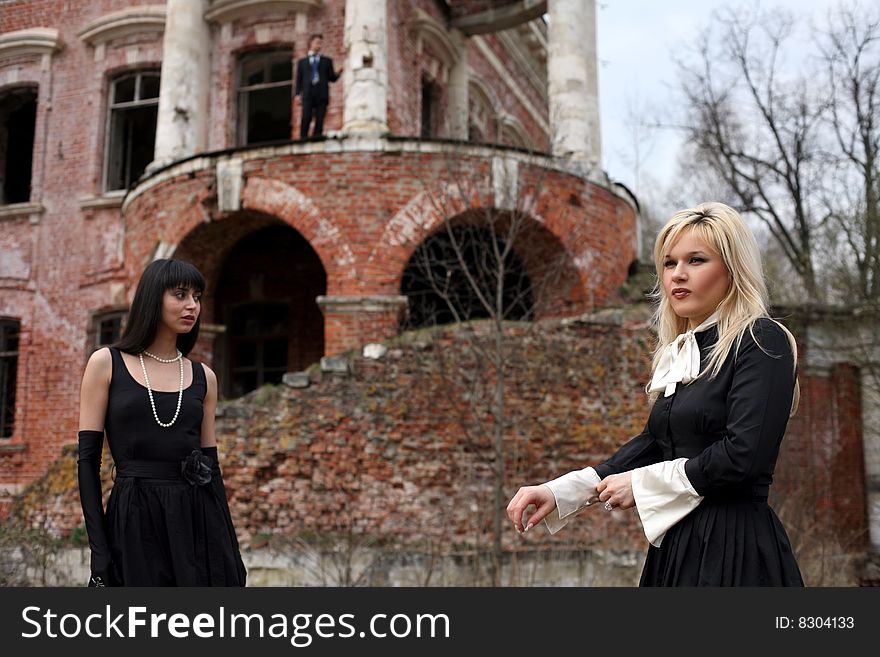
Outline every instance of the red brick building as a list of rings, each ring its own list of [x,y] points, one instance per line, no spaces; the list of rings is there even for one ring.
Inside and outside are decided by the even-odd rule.
[[[84,3],[25,0],[4,2],[0,14],[0,245],[0,313],[3,365],[0,507],[38,475],[76,435],[79,382],[88,353],[117,336],[140,272],[151,259],[172,255],[194,262],[208,278],[197,356],[214,365],[228,399],[336,353],[397,334],[408,303],[401,279],[413,252],[449,220],[460,222],[487,208],[509,213],[525,203],[532,229],[514,248],[528,278],[540,284],[547,253],[565,254],[565,275],[534,300],[535,316],[581,313],[613,299],[637,253],[635,200],[601,173],[595,67],[594,8],[592,1],[510,2],[291,0],[170,0],[164,4],[118,0]],[[298,140],[301,104],[293,98],[296,60],[305,55],[310,34],[323,33],[323,51],[343,73],[332,87],[323,140]],[[544,12],[565,12],[566,20],[544,21]]]
[[[406,277],[415,256],[449,225],[467,225],[486,213],[524,218],[527,229],[513,245],[519,274],[532,291],[525,317],[572,316],[615,303],[639,250],[635,199],[601,172],[593,0],[201,0],[65,2],[58,0],[7,0],[0,4],[0,518],[29,483],[49,478],[59,490],[57,499],[32,488],[27,499],[62,500],[41,516],[68,533],[79,521],[69,453],[58,461],[62,446],[75,442],[80,378],[88,354],[117,336],[140,272],[151,259],[173,255],[194,262],[207,277],[200,341],[194,353],[218,371],[223,398],[232,399],[330,356],[398,335],[417,303]],[[260,424],[261,457],[239,452],[231,460],[229,488],[241,531],[250,539],[273,528],[321,527],[341,502],[325,481],[345,479],[356,460],[361,476],[384,472],[403,491],[433,464],[445,473],[411,502],[413,519],[456,485],[455,473],[442,470],[460,432],[439,415],[432,399],[401,393],[411,380],[391,367],[359,366],[369,377],[341,396],[333,383],[304,392],[274,391],[272,404],[295,404],[305,432],[296,433],[284,408],[237,410],[217,424],[231,442],[247,444],[253,414],[274,418]],[[802,411],[791,424],[779,476],[810,509],[797,535],[814,535],[813,524],[851,538],[842,551],[869,554],[880,545],[878,401],[857,356],[843,356],[828,336],[852,333],[851,321],[810,317],[796,331],[803,342]],[[584,393],[560,379],[547,387],[563,405],[552,423],[583,415],[576,439],[560,442],[552,470],[579,464],[584,449],[598,458],[623,438],[640,409],[641,394],[628,375],[619,378],[624,401],[593,408]],[[343,74],[331,85],[324,140],[298,140],[301,105],[294,97],[296,66],[312,33],[323,33],[323,52]],[[416,445],[398,461],[362,462],[361,441],[397,441],[401,432],[444,443],[436,462],[426,463]],[[378,381],[405,418],[377,439],[374,419],[356,414],[363,390]],[[515,438],[532,444],[521,471],[540,478],[543,437],[538,430]],[[527,374],[521,411],[544,413],[547,391]],[[644,340],[626,328],[613,328],[609,343],[643,354]],[[289,501],[306,489],[319,508],[307,519]],[[327,424],[313,412],[332,406],[357,420]],[[364,494],[356,513],[372,522],[371,496]],[[596,520],[571,538],[592,541]],[[304,435],[312,437],[308,451],[289,451]],[[581,356],[600,369],[612,356]],[[485,479],[476,477],[472,494],[485,497]],[[629,523],[624,539],[638,542],[638,528]],[[380,417],[384,427],[396,417],[390,410]]]

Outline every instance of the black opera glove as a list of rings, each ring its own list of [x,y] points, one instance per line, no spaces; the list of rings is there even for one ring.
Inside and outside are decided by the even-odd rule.
[[[218,449],[216,445],[211,447],[201,447],[201,453],[206,456],[210,459],[212,465],[217,465],[219,457],[218,456]]]
[[[215,483],[225,488],[221,472],[219,466],[219,458],[217,445],[212,447],[202,447],[201,450],[203,457],[206,457],[211,469],[212,479]]]
[[[112,582],[112,563],[102,499],[100,472],[104,435],[102,431],[85,430],[78,433],[78,481],[81,504],[91,553],[90,562],[91,575],[88,587],[110,586]]]

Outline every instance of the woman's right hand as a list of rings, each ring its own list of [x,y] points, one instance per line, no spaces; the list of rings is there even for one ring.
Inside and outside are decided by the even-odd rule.
[[[96,573],[92,573],[89,580],[87,587],[91,588],[94,587],[107,587],[108,585],[105,577]]]
[[[507,514],[518,533],[523,533],[542,520],[556,508],[556,500],[554,494],[547,485],[521,487],[507,506]],[[523,516],[530,505],[534,505],[536,509],[529,518],[524,527]]]

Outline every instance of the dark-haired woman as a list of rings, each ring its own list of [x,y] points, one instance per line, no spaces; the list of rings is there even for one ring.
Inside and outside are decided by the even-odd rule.
[[[80,494],[91,553],[90,586],[244,586],[246,578],[218,464],[214,420],[218,389],[216,375],[206,366],[185,358],[197,341],[204,278],[192,264],[166,258],[152,262],[143,273],[135,293],[124,334],[116,345],[96,351],[88,360],[81,387],[78,473]],[[115,467],[115,479],[105,514],[103,510],[99,472],[105,432]]]

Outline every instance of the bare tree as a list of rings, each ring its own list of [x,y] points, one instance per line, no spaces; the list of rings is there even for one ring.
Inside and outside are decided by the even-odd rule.
[[[488,578],[495,587],[502,583],[504,511],[510,493],[511,467],[518,468],[521,459],[518,444],[528,436],[521,436],[517,409],[510,404],[512,374],[526,341],[534,338],[534,318],[559,313],[564,287],[576,279],[569,252],[534,220],[534,204],[543,187],[547,170],[540,166],[528,166],[520,159],[500,157],[494,171],[473,170],[473,162],[455,160],[452,155],[445,159],[447,188],[442,194],[425,187],[434,211],[442,220],[438,229],[414,251],[402,283],[411,304],[405,329],[455,323],[458,336],[466,346],[467,364],[449,361],[442,349],[434,350],[435,362],[447,392],[458,399],[450,406],[463,433],[463,442],[492,474],[492,501],[487,507],[492,528]],[[479,542],[480,528],[476,527],[475,542]]]
[[[870,15],[857,13],[851,6],[830,17],[828,30],[821,35],[820,46],[825,67],[825,79],[830,93],[825,120],[833,136],[826,158],[829,163],[827,185],[822,187],[822,204],[827,215],[832,219],[831,228],[841,236],[838,252],[842,257],[833,268],[838,278],[833,283],[843,294],[853,299],[874,305],[880,302],[880,11]]]
[[[816,243],[820,229],[829,216],[816,192],[825,169],[820,135],[828,103],[804,74],[786,79],[783,69],[784,48],[792,34],[793,22],[785,13],[749,14],[728,10],[715,15],[713,24],[700,40],[700,62],[694,66],[680,61],[683,95],[690,113],[685,122],[690,142],[689,159],[709,169],[722,183],[730,199],[744,211],[761,219],[798,275],[811,299],[817,300],[826,298],[816,272]]]
[[[810,57],[799,56],[805,64],[800,72],[785,63],[798,55],[794,20],[783,12],[746,13],[729,10],[717,15],[702,41],[698,66],[680,63],[684,97],[690,110],[684,127],[690,139],[684,158],[686,177],[757,218],[773,241],[762,245],[774,303],[830,303],[873,316],[880,305],[880,10],[852,5],[829,12],[821,28],[811,27]],[[880,348],[880,327],[873,323],[859,337],[863,355],[856,361],[876,374],[877,353]]]
[[[706,168],[721,182],[727,198],[762,221],[813,302],[845,300],[853,304],[876,304],[880,296],[880,169],[880,16],[876,9],[861,11],[852,6],[829,14],[824,29],[812,29],[817,57],[800,57],[806,64],[802,71],[793,71],[787,62],[799,56],[794,20],[782,12],[747,13],[728,10],[716,15],[701,42],[699,64],[680,63],[683,94],[690,112],[684,125],[691,143],[686,156],[694,168]]]

